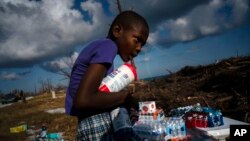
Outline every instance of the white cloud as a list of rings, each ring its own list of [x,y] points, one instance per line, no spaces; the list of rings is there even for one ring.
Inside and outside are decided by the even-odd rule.
[[[7,80],[13,80],[20,79],[20,76],[15,73],[2,72],[0,76],[0,79]]]
[[[11,0],[4,0],[0,2],[1,7],[0,8],[0,36],[0,54],[1,58],[0,63],[0,67],[15,67],[19,66],[21,67],[30,66],[63,55],[73,50],[76,45],[86,42],[93,38],[101,36],[106,36],[105,32],[107,31],[109,19],[104,13],[102,5],[100,3],[93,1],[87,1],[82,3],[82,8],[90,14],[91,22],[83,20],[83,15],[77,10],[72,8],[73,4],[73,0],[51,0],[33,1],[21,0],[17,1]]]
[[[149,62],[151,60],[150,57],[144,57],[142,61],[143,62]]]
[[[32,72],[30,70],[28,71],[18,72],[20,73],[16,72],[6,71],[0,72],[0,80],[15,80],[22,79],[22,78]]]
[[[16,80],[21,78],[21,76],[13,72],[2,72],[0,75],[0,79],[5,80]]]
[[[217,34],[222,32],[228,29],[236,27],[239,25],[243,24],[246,19],[248,13],[247,13],[249,9],[247,0],[230,0],[226,1],[222,0],[212,0],[211,2],[205,5],[202,5],[195,7],[188,13],[175,19],[164,20],[161,24],[157,25],[157,29],[153,32],[154,38],[152,38],[155,43],[162,44],[169,44],[177,42],[190,41],[204,36]],[[165,35],[163,36],[163,32]],[[157,39],[154,37],[158,37]]]
[[[57,72],[61,70],[71,70],[75,61],[77,58],[79,54],[76,52],[74,52],[70,55],[72,56],[67,57],[63,57],[56,59],[52,61],[47,62],[42,64],[42,68],[44,68],[46,70],[53,72]]]
[[[244,21],[245,17],[245,12],[246,14],[249,9],[249,1],[247,0],[230,0],[228,3],[228,4],[233,5],[234,5],[234,8],[232,12],[233,22],[235,24],[240,24]]]

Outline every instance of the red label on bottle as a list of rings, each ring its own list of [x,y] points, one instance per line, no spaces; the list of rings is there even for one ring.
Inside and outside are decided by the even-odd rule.
[[[129,68],[132,72],[136,81],[138,78],[137,77],[137,73],[136,68],[132,65],[128,63],[123,64],[126,65],[128,68],[129,66]]]

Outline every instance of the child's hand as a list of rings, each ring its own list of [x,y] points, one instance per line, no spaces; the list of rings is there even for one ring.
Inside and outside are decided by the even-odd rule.
[[[139,112],[134,109],[135,108],[131,108],[128,110],[129,114],[130,120],[132,124],[133,126],[135,122],[138,121],[139,117]]]
[[[128,95],[125,102],[125,108],[127,109],[130,119],[130,120],[132,124],[133,125],[137,120],[138,122],[139,116],[139,104],[137,98],[133,97],[133,96],[131,93],[129,94]]]
[[[133,95],[129,92],[128,96],[127,96],[124,104],[127,110],[130,111],[131,107],[132,108],[137,111],[139,111],[139,105],[138,100],[135,96],[134,98]]]

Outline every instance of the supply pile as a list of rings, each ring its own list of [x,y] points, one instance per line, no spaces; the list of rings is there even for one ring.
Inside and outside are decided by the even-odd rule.
[[[221,112],[219,110],[208,107],[202,107],[198,102],[196,105],[192,105],[183,107],[179,107],[170,111],[170,117],[166,117],[162,109],[157,108],[155,101],[147,101],[143,102],[139,102],[140,111],[139,112],[139,120],[133,125],[134,135],[137,140],[148,140],[152,141],[167,140],[188,140],[192,137],[187,136],[187,128],[197,128],[195,127],[204,128],[211,128],[216,126],[220,126],[224,125],[223,117]]]

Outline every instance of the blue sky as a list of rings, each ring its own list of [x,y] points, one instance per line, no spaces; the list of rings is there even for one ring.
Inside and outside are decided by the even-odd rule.
[[[59,75],[60,70],[70,70],[70,67],[81,50],[91,41],[106,36],[110,24],[115,16],[118,12],[116,4],[116,0],[109,0],[105,1],[99,0],[40,0],[36,1],[20,0],[2,0],[0,3],[0,57],[0,91],[6,93],[14,89],[22,89],[26,91],[38,91],[41,86],[41,81],[45,81],[49,80],[54,86],[60,84],[67,85],[68,81],[63,75]],[[168,74],[167,69],[173,72],[180,70],[182,67],[187,66],[207,65],[230,57],[250,55],[250,21],[249,0],[187,0],[189,1],[177,0],[173,1],[167,0],[154,1],[150,0],[121,0],[122,10],[132,9],[145,17],[149,24],[150,28],[150,33],[148,41],[139,56],[134,59],[137,66],[139,78],[145,78]],[[118,55],[114,62],[116,68],[123,63]]]

